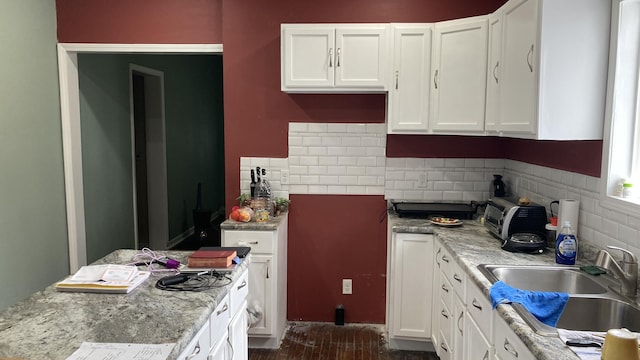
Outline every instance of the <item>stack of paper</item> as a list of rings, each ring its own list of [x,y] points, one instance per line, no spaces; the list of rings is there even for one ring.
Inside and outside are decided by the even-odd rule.
[[[75,274],[62,281],[55,284],[57,291],[82,292],[113,293],[129,293],[148,278],[151,272],[145,271],[139,271],[136,266],[107,264],[105,265],[94,265],[84,266],[78,270]]]

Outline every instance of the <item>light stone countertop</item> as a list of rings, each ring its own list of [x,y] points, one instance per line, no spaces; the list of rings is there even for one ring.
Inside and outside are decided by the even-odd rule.
[[[289,213],[285,212],[280,215],[276,216],[270,218],[268,222],[257,222],[253,221],[249,222],[240,222],[228,219],[220,224],[220,228],[223,230],[249,230],[272,231],[276,230],[282,221],[287,215]]]
[[[59,292],[52,285],[22,301],[0,312],[0,357],[35,360],[47,359],[62,360],[70,356],[83,342],[140,343],[151,344],[176,343],[168,359],[173,360],[183,351],[196,333],[207,321],[211,313],[228,292],[231,281],[220,280],[219,287],[199,292],[165,291],[154,288],[157,279],[171,274],[164,273],[159,275],[153,275],[129,294],[106,294]],[[131,262],[136,250],[116,250],[93,264],[125,264]],[[161,253],[184,263],[191,251],[162,251]],[[228,276],[234,281],[249,266],[251,254]]]
[[[393,232],[404,233],[417,233],[436,234],[443,245],[454,257],[459,265],[467,274],[469,279],[489,298],[490,281],[477,269],[477,265],[484,264],[527,265],[556,264],[553,250],[538,255],[509,252],[501,249],[499,240],[490,234],[486,228],[477,220],[463,220],[464,224],[458,227],[443,227],[431,225],[427,220],[400,218],[390,210],[388,220]],[[496,309],[502,317],[537,359],[548,360],[575,360],[580,358],[557,337],[549,337],[536,334],[515,311],[511,305],[499,305]],[[584,246],[580,246],[579,260],[583,258],[591,258],[594,250]]]

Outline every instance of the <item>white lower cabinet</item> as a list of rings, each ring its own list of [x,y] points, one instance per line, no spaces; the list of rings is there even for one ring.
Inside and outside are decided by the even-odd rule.
[[[495,359],[506,360],[535,360],[536,358],[528,349],[515,333],[511,329],[505,321],[505,320],[501,318],[497,312],[494,312],[494,324],[493,341],[495,348]]]
[[[249,284],[247,300],[247,306],[250,312],[257,314],[257,319],[252,318],[252,322],[248,332],[249,336],[249,346],[253,348],[278,348],[282,340],[286,324],[287,298],[287,233],[288,219],[286,214],[275,230],[249,230],[225,229],[222,223],[222,245],[231,247],[242,246],[251,247],[251,262],[249,266]]]
[[[388,312],[389,316],[388,327],[389,325],[390,346],[399,348],[394,340],[405,340],[423,342],[428,342],[431,334],[432,322],[431,310],[432,306],[432,279],[430,275],[433,270],[432,260],[434,236],[429,234],[393,233],[391,243],[390,260]]]
[[[465,342],[463,352],[464,353],[463,358],[470,360],[488,360],[493,359],[493,347],[490,341],[482,331],[476,322],[471,316],[467,314],[464,326],[465,338]]]
[[[199,330],[189,344],[177,358],[179,360],[244,360],[248,359],[247,336],[247,325],[246,302],[248,282],[248,273],[246,269],[229,288],[229,293],[220,300],[206,322]],[[236,322],[243,326],[235,326]]]

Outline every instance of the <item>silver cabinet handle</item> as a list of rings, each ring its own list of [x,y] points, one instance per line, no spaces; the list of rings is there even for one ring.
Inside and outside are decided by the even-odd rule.
[[[497,76],[497,72],[499,65],[499,61],[497,61],[495,66],[494,67],[493,72],[493,76],[495,80],[496,84],[500,83],[499,82],[499,80]]]
[[[189,360],[195,358],[198,354],[199,356],[200,351],[201,351],[199,342],[198,342],[195,347],[192,353],[185,358],[185,360]]]
[[[472,305],[479,310],[482,310],[482,306],[478,303],[476,299],[474,298],[472,301]]]
[[[441,314],[444,318],[448,319],[449,317],[446,311],[443,309],[442,311],[441,309]]]
[[[446,286],[445,284],[442,284],[441,288],[443,288],[441,289],[448,293],[449,291],[449,290]]]
[[[340,64],[340,60],[341,50],[342,49],[338,48],[336,54],[336,67],[340,67],[341,66]]]
[[[489,352],[490,351],[486,350],[482,359],[483,360],[488,360],[489,358]]]
[[[442,258],[443,261],[447,263],[451,262],[450,261],[449,258],[445,255],[443,255]]]
[[[247,282],[246,280],[242,280],[244,281],[239,285],[237,286],[237,290],[239,290],[246,286],[247,286]]]
[[[440,262],[438,261],[439,259],[439,255],[441,251],[442,248],[438,248],[436,255],[436,263],[439,268],[440,266]]]
[[[516,358],[518,358],[518,353],[508,341],[508,340],[506,337],[503,346],[505,350],[511,354]]]
[[[462,320],[464,315],[464,311],[461,311],[459,316],[457,322],[458,329],[461,335],[462,337],[463,335],[463,329],[461,324],[461,320]]]
[[[242,246],[251,245],[257,245],[258,243],[258,241],[247,242],[245,241],[239,241],[238,244]]]
[[[397,91],[398,87],[399,76],[399,72],[397,69],[395,72],[395,88]]]
[[[435,89],[438,89],[438,74],[439,72],[436,68],[434,75],[434,85]]]
[[[446,352],[448,352],[448,348],[446,347],[444,342],[442,343],[440,344],[442,345],[440,345],[442,349]]]
[[[329,59],[329,68],[333,67],[333,50],[331,47],[329,50],[329,55],[328,53]]]
[[[532,72],[533,72],[532,60],[530,60],[530,56],[531,58],[533,57],[534,45],[533,43],[530,48],[528,53],[527,54],[527,63],[531,73]]]
[[[222,309],[218,310],[216,314],[219,315],[223,313],[229,309],[229,308],[228,304],[225,303]]]
[[[462,279],[457,273],[453,275],[454,280],[458,281],[458,282],[462,283]]]

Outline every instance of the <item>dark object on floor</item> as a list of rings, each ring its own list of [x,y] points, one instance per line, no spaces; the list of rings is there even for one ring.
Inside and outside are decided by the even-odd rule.
[[[335,311],[335,325],[344,325],[344,321],[345,311],[344,307],[342,304],[338,304]]]
[[[194,236],[204,243],[207,242],[209,236],[212,231],[211,223],[211,219],[212,211],[209,209],[202,209],[202,194],[201,183],[197,183],[197,200],[196,207],[193,211],[194,231]],[[221,244],[217,244],[218,246]]]
[[[388,350],[386,337],[383,332],[383,325],[350,324],[345,326],[339,326],[329,323],[291,323],[287,331],[279,350],[263,349],[249,349],[249,360],[314,360],[318,359],[335,360],[438,360],[437,354],[430,352],[408,351]]]

